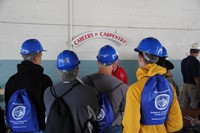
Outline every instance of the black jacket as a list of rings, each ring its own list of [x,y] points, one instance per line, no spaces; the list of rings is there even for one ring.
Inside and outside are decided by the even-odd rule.
[[[53,84],[52,81],[49,76],[48,76],[44,74],[43,73],[44,70],[42,66],[35,64],[29,61],[22,61],[21,64],[18,64],[17,67],[18,72],[9,78],[9,79],[6,84],[5,89],[5,101],[6,107],[11,96],[17,89],[24,88],[28,89],[29,93],[30,91],[29,95],[33,103],[35,104],[38,117],[38,118],[40,129],[41,130],[45,129],[45,108],[43,99],[44,93],[44,92],[46,89],[47,88]]]
[[[0,133],[6,133],[6,128],[4,118],[4,112],[3,108],[0,107]]]

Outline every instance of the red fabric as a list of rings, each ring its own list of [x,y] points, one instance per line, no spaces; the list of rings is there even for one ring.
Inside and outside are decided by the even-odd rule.
[[[125,83],[126,84],[128,85],[128,78],[126,72],[122,67],[118,66],[117,65],[117,69],[114,71],[112,71],[112,75],[114,76]]]

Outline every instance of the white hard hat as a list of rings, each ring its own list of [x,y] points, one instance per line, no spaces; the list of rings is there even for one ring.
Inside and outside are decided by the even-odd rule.
[[[200,44],[198,43],[194,43],[192,44],[191,45],[191,49],[195,49],[200,50]]]

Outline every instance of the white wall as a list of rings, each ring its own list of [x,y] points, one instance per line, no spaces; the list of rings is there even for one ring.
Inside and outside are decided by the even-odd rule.
[[[170,0],[166,1],[162,0],[83,0],[73,0],[73,36],[89,31],[102,30],[115,32],[127,38],[128,42],[126,46],[121,46],[119,47],[108,40],[95,39],[85,43],[79,47],[73,48],[78,54],[81,59],[88,60],[95,60],[98,49],[103,45],[109,43],[115,46],[119,53],[121,59],[136,59],[137,57],[133,50],[142,38],[150,36],[153,36],[158,38],[168,50],[169,55],[169,59],[182,59],[188,51],[191,43],[196,42],[200,42],[200,14],[199,16],[200,8],[200,0]],[[0,0],[0,59],[21,59],[19,53],[21,44],[25,39],[32,38],[38,38],[44,46],[44,48],[48,50],[48,53],[44,54],[44,59],[49,60],[55,60],[57,54],[63,50],[69,48],[66,43],[68,39],[69,27],[68,20],[69,22],[69,15],[68,13],[69,5],[67,0]]]

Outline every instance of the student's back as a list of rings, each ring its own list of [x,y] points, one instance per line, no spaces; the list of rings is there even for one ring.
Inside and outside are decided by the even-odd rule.
[[[123,133],[164,133],[173,132],[177,131],[181,129],[183,125],[182,116],[175,90],[163,75],[166,73],[166,69],[156,64],[158,62],[159,58],[163,56],[162,50],[163,48],[160,42],[156,39],[152,37],[148,37],[143,39],[134,50],[134,51],[138,52],[138,61],[139,67],[137,70],[136,74],[138,81],[131,85],[128,89],[126,97],[126,103],[124,115],[123,120]]]
[[[114,48],[113,47],[109,45],[105,45],[100,49],[97,56],[98,64],[98,72],[94,74],[86,76],[82,78],[83,82],[91,86],[96,90],[99,95],[103,95],[101,94],[105,92],[106,98],[107,96],[112,106],[112,110],[114,114],[114,120],[111,122],[106,121],[106,123],[111,123],[109,127],[111,128],[106,128],[109,126],[96,126],[96,130],[101,133],[102,131],[105,132],[105,131],[110,132],[108,133],[114,132],[116,133],[121,132],[121,122],[122,120],[125,103],[125,97],[128,86],[120,80],[112,76],[113,65],[118,59],[118,55]],[[97,121],[97,125],[101,125],[101,120],[106,119],[106,112],[104,115],[105,110],[101,109],[98,116],[96,116],[101,118],[101,119]]]
[[[93,83],[100,93],[108,92],[112,91],[112,93],[108,93],[108,97],[112,105],[112,108],[115,116],[117,114],[119,110],[123,110],[124,109],[125,99],[126,92],[127,88],[127,85],[120,80],[111,75],[97,74],[91,74],[93,75],[88,75],[91,79]],[[120,114],[115,119],[113,123],[113,125],[121,125],[122,115],[121,111]],[[87,76],[85,77],[83,77],[82,80],[84,83],[89,85],[93,87],[93,91],[94,89],[96,91]],[[114,89],[113,91],[111,90]],[[118,88],[115,88],[116,87]]]
[[[35,106],[37,115],[38,117],[39,126],[40,130],[44,130],[45,128],[45,108],[43,100],[43,97],[45,89],[52,85],[52,81],[51,81],[50,77],[44,74],[43,73],[44,70],[42,66],[40,66],[42,53],[40,52],[44,51],[40,43],[35,39],[29,39],[23,43],[21,53],[24,59],[21,63],[17,65],[17,73],[10,77],[6,84],[5,89],[5,103],[6,107],[8,106],[8,102],[13,93],[20,89],[26,88],[29,92],[29,95],[31,100]],[[22,50],[27,50],[25,51],[29,53],[26,53]],[[31,46],[36,46],[35,49]]]
[[[66,131],[59,129],[60,125],[56,125],[50,126],[54,121],[53,120],[51,122],[50,117],[52,120],[51,114],[52,109],[51,108],[56,97],[52,95],[51,88],[48,88],[45,92],[44,98],[46,109],[47,122],[46,125],[46,133],[48,133],[52,131],[57,129],[58,133],[61,130],[63,131],[61,132],[78,133],[89,133],[93,132],[93,127],[91,123],[96,120],[96,115],[98,111],[98,103],[96,93],[93,89],[86,85],[82,85],[81,80],[78,80],[77,75],[79,71],[79,67],[78,67],[80,62],[76,54],[72,51],[68,50],[65,50],[59,54],[57,58],[57,68],[59,73],[61,77],[61,82],[58,83],[52,87],[55,91],[56,95],[59,97],[65,93],[69,90],[70,90],[67,94],[62,97],[63,100],[66,105],[66,112],[72,112],[68,114],[71,114],[73,120],[71,120],[74,127],[73,130],[69,127],[72,132]],[[63,127],[68,125],[62,122],[61,118],[58,122],[64,124]],[[68,123],[68,120],[64,122]]]
[[[70,82],[59,82],[58,84],[54,85],[55,91],[58,96],[58,97],[65,93],[67,91],[74,85],[78,83],[69,93],[63,96],[64,102],[69,106],[72,116],[74,123],[74,132],[76,133],[80,133],[84,130],[89,118],[93,119],[92,117],[96,116],[98,107],[97,105],[98,105],[96,96],[96,92],[91,88],[88,86],[82,84],[77,81],[74,81]],[[46,115],[48,116],[52,104],[55,99],[52,95],[52,94],[49,87],[45,92],[44,98],[45,97]]]

